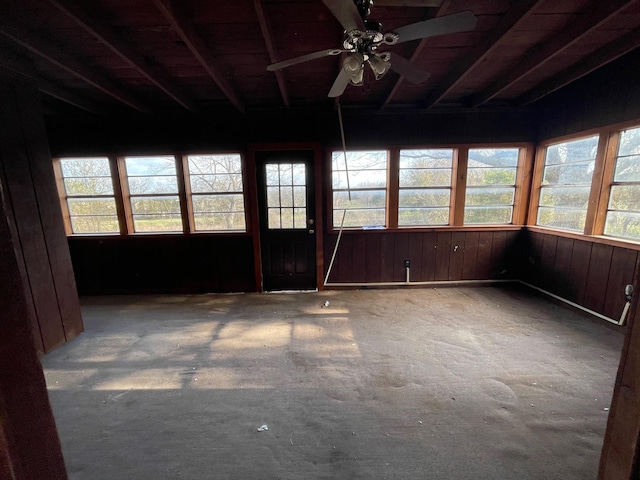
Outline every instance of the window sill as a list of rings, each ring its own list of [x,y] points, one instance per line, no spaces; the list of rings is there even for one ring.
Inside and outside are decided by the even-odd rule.
[[[526,230],[538,233],[555,235],[561,237],[601,244],[630,249],[640,251],[640,242],[601,235],[587,235],[570,231],[538,226],[530,225],[525,227]]]

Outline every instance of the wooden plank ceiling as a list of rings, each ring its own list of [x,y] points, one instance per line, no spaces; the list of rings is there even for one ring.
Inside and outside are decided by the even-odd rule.
[[[86,112],[105,116],[127,110],[145,113],[252,111],[279,108],[327,109],[336,102],[326,96],[341,66],[342,56],[329,56],[269,73],[266,68],[269,64],[321,50],[342,47],[343,28],[321,0],[92,0],[0,0],[0,67],[36,80],[49,111],[62,115]],[[392,71],[377,81],[366,68],[363,87],[348,86],[340,101],[342,105],[375,109],[411,108],[424,109],[484,108],[528,105],[640,46],[640,0],[413,0],[376,0],[369,17],[382,23],[385,31],[427,19],[472,10],[478,20],[475,30],[407,42],[384,49],[404,57],[432,75],[424,84],[414,85]]]

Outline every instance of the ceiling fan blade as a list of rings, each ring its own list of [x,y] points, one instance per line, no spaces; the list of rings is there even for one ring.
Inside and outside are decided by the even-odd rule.
[[[362,31],[366,30],[364,23],[357,8],[352,0],[324,0],[322,1],[338,20],[346,31],[357,29]]]
[[[397,7],[395,6],[408,7],[438,7],[442,4],[442,0],[375,0],[375,6],[390,6]]]
[[[335,81],[331,89],[328,94],[328,97],[333,98],[338,97],[342,95],[352,77],[346,72],[344,68],[342,68]]]
[[[394,30],[399,37],[398,43],[440,35],[472,30],[476,27],[477,20],[476,16],[470,11],[461,12],[461,13],[439,17],[404,26]]]
[[[415,65],[405,58],[391,52],[390,65],[391,69],[412,83],[417,84],[424,83],[430,76],[430,74]]]
[[[300,63],[329,56],[333,56],[338,55],[346,51],[345,50],[337,49],[329,49],[320,51],[308,54],[293,58],[269,65],[267,68],[268,71],[274,71],[294,65]]]

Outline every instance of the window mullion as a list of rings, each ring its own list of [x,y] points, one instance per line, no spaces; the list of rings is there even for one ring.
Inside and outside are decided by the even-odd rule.
[[[114,174],[112,177],[114,182],[114,190],[116,194],[116,205],[121,233],[125,235],[134,233],[131,203],[131,197],[129,192],[126,169],[125,162],[123,157],[109,157],[111,169]]]
[[[450,212],[450,225],[457,226],[462,226],[464,219],[465,200],[466,192],[467,173],[468,161],[468,148],[458,148],[455,153],[454,169],[452,177],[452,190]]]
[[[397,229],[398,227],[399,190],[399,160],[400,152],[398,148],[394,148],[389,150],[387,197],[387,228],[392,229]]]
[[[606,160],[609,156],[609,144],[612,143],[607,130],[599,132],[598,145],[591,185],[584,231],[584,235],[592,235],[601,233],[602,231],[598,232],[597,215],[600,208],[601,192],[603,188],[604,173]],[[606,201],[604,207],[606,211]]]
[[[188,184],[188,174],[185,170],[185,157],[179,153],[174,156],[176,164],[176,172],[178,192],[183,229],[183,233],[188,234],[192,231],[192,223],[190,220],[190,212],[189,205],[191,201],[190,190]]]
[[[605,153],[603,161],[604,165],[598,192],[598,198],[595,215],[595,219],[592,234],[595,235],[602,235],[604,232],[611,189],[613,182],[619,144],[620,138],[620,132],[615,131],[609,134]]]

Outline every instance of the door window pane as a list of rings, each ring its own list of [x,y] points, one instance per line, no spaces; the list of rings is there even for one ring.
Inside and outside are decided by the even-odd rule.
[[[307,229],[306,199],[307,195],[306,182],[306,165],[302,163],[274,163],[265,165],[265,170],[267,186],[267,216],[269,229]]]

